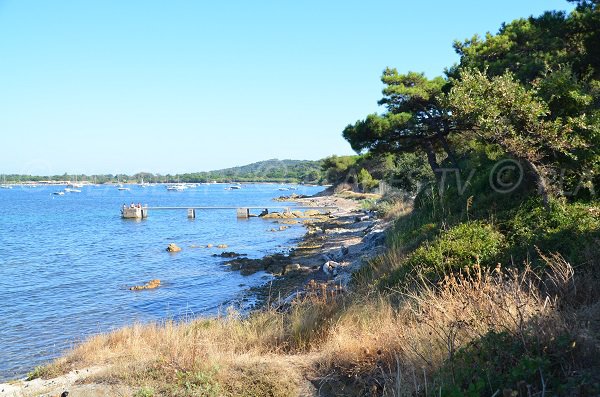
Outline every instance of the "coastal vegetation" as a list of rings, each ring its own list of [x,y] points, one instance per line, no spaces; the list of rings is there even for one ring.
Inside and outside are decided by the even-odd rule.
[[[132,385],[139,396],[280,396],[299,395],[311,384],[323,395],[507,396],[592,395],[600,394],[600,259],[600,204],[596,190],[600,185],[600,9],[597,1],[579,0],[571,13],[552,12],[503,24],[498,33],[454,43],[461,62],[448,68],[443,77],[427,78],[424,74],[386,68],[382,76],[384,114],[373,114],[346,127],[342,133],[360,155],[325,158],[318,168],[330,182],[370,190],[379,179],[397,188],[379,201],[365,200],[364,205],[392,223],[387,234],[384,253],[369,260],[353,274],[349,293],[309,293],[282,310],[269,306],[245,316],[232,311],[216,318],[177,323],[136,325],[108,334],[95,336],[55,362],[34,372],[38,376],[53,376],[75,368],[105,364],[109,367],[92,381]]]
[[[92,183],[139,183],[143,181],[147,183],[173,183],[178,182],[187,183],[226,182],[256,182],[317,183],[322,182],[322,161],[298,160],[284,160],[272,159],[241,166],[211,171],[179,174],[168,174],[164,175],[147,172],[141,172],[130,175],[125,174],[77,175],[68,174],[44,176],[10,174],[5,176],[7,183],[16,183],[28,181],[34,182],[57,181],[86,181]]]

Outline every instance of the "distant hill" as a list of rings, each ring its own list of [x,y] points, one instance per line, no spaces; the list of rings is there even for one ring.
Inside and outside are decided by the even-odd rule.
[[[319,182],[322,178],[322,174],[321,167],[322,161],[280,159],[271,159],[246,165],[212,171],[181,174],[176,177],[182,182],[204,182],[216,180],[217,181],[237,181],[244,182],[253,181],[258,182],[262,181],[269,182],[297,182],[314,183]]]
[[[88,181],[96,183],[135,182],[189,182],[193,183],[214,181],[223,182],[293,182],[316,183],[322,182],[324,173],[321,169],[323,160],[314,161],[308,160],[287,160],[271,159],[246,165],[211,171],[180,174],[170,174],[164,175],[147,172],[140,172],[133,175],[120,174],[92,175],[79,174],[75,175],[68,174],[47,176],[22,175],[16,174],[2,175],[2,179],[9,183],[16,183],[26,181],[69,181],[73,180],[82,181]]]

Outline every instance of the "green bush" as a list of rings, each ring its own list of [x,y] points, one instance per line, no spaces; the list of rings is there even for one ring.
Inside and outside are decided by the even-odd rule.
[[[591,382],[589,374],[584,371],[575,370],[575,358],[578,354],[576,341],[568,334],[561,334],[544,341],[540,340],[540,335],[528,333],[517,335],[506,332],[497,332],[491,331],[482,337],[457,350],[442,366],[436,374],[436,383],[440,385],[440,396],[489,396],[502,391],[511,395],[541,395],[543,388],[550,395],[566,396],[578,391],[577,395],[597,395],[598,387]]]
[[[564,203],[557,200],[552,201],[550,211],[548,211],[543,207],[538,199],[532,199],[525,203],[515,211],[505,224],[506,234],[509,238],[511,256],[519,262],[536,256],[534,250],[535,246],[544,252],[560,252],[562,256],[574,265],[596,263],[600,248],[600,209],[592,205],[579,203]]]
[[[493,265],[505,246],[505,237],[489,224],[478,221],[471,221],[456,226],[443,233],[431,243],[425,243],[408,256],[404,268],[413,271],[430,279],[439,279],[450,272],[454,272],[469,268],[476,264],[487,265]]]
[[[378,185],[379,181],[378,181],[372,177],[368,170],[364,168],[362,168],[359,172],[358,177],[358,181],[360,184],[364,192],[369,192]]]

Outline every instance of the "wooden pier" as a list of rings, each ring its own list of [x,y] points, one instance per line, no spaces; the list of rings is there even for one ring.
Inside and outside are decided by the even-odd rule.
[[[146,206],[140,207],[123,207],[121,211],[122,218],[129,219],[142,219],[147,218],[150,210],[183,210],[187,211],[187,217],[193,220],[196,216],[196,210],[235,210],[236,218],[245,219],[258,215],[251,215],[250,210],[267,210],[270,212],[276,210],[288,213],[294,210],[308,210],[331,211],[339,210],[337,207],[298,206],[291,207],[275,206],[260,207],[252,206],[244,207],[222,206],[166,206],[150,207]]]

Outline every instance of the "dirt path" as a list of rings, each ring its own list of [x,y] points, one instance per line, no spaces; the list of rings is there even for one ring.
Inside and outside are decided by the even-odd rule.
[[[122,385],[91,384],[85,384],[85,378],[95,375],[103,371],[105,367],[98,366],[84,369],[71,371],[67,374],[51,379],[35,379],[30,381],[22,380],[15,381],[8,383],[0,384],[0,397],[60,397],[64,392],[68,392],[68,397],[112,397],[131,396],[135,391],[130,387]]]

